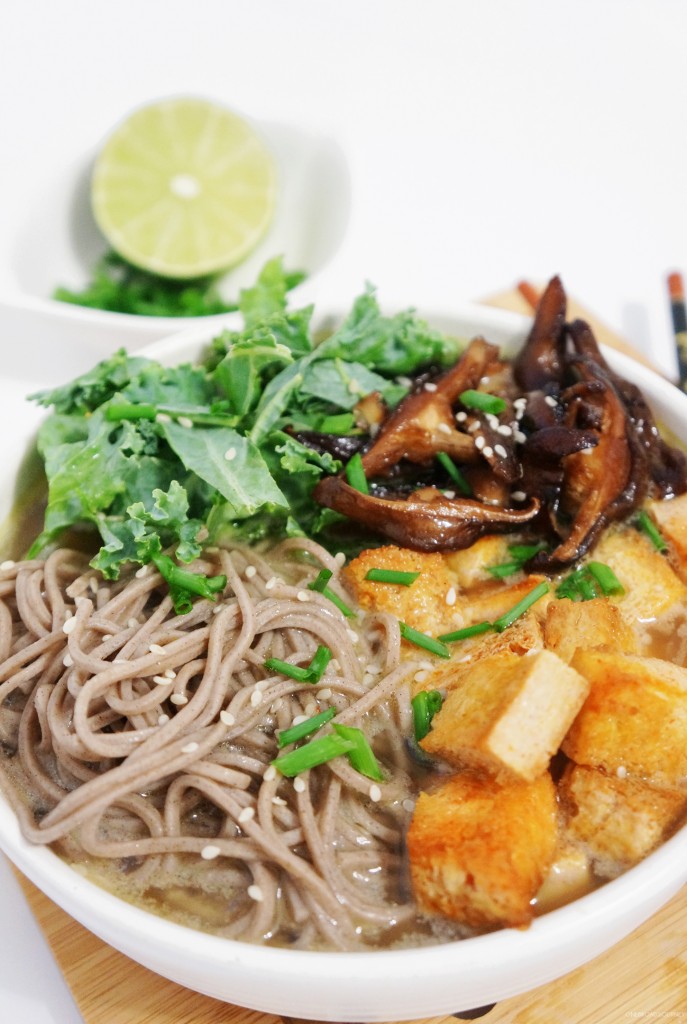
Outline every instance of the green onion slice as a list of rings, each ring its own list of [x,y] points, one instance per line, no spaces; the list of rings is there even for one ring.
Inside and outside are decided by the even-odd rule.
[[[369,581],[410,586],[420,576],[420,572],[409,572],[392,570],[388,570],[380,568],[371,568],[366,574],[365,579]]]
[[[467,408],[475,409],[479,411],[496,415],[502,413],[507,407],[506,401],[498,396],[483,392],[469,389],[463,392],[459,395],[460,402]]]
[[[426,634],[416,630],[409,626],[404,622],[400,622],[399,625],[402,637],[411,643],[441,657],[450,658],[450,651],[445,643]]]
[[[596,561],[589,561],[587,568],[596,581],[605,595],[621,595],[625,593],[625,589],[610,566]]]
[[[461,641],[487,632],[492,629],[492,624],[488,621],[485,621],[448,633],[440,635],[437,639],[444,643],[449,643]]]
[[[311,741],[293,750],[271,762],[276,769],[284,776],[293,777],[304,771],[325,763],[339,756],[350,753],[356,745],[353,741],[337,734],[332,734]]]
[[[550,588],[548,582],[542,581],[518,602],[508,611],[494,621],[493,628],[498,632],[502,632],[525,613],[529,608],[546,594]]]
[[[646,510],[641,510],[638,514],[636,521],[638,528],[647,535],[656,549],[660,552],[665,552],[668,548],[667,543]]]
[[[332,719],[336,713],[336,708],[330,707],[316,715],[311,717],[297,725],[293,726],[278,733],[277,738],[277,743],[280,748],[291,744],[310,735],[315,732],[323,725]]]
[[[308,588],[314,591],[323,593],[327,586],[327,585],[333,574],[332,570],[322,568],[315,580],[308,585]]]
[[[369,488],[360,453],[355,453],[346,464],[345,471],[346,478],[350,486],[364,494],[369,494]]]
[[[438,690],[419,691],[411,702],[413,717],[415,737],[418,742],[428,734],[433,717],[441,707],[443,702],[441,695]]]
[[[334,723],[333,727],[337,735],[351,743],[352,747],[348,752],[349,761],[354,769],[367,777],[377,781],[383,781],[384,777],[370,744],[362,731],[358,728]]]
[[[333,574],[331,570],[322,568],[315,580],[307,585],[308,589],[321,593],[331,601],[342,613],[346,617],[354,617],[355,612],[347,606],[343,600],[327,585]]]
[[[472,496],[472,489],[461,471],[447,453],[443,452],[439,452],[436,456],[437,460],[447,473],[456,485],[459,491],[465,496]]]
[[[319,682],[332,656],[331,649],[321,644],[317,649],[315,654],[308,667],[297,666],[277,658],[269,658],[264,662],[264,666],[271,671],[278,672],[300,682],[311,683]]]

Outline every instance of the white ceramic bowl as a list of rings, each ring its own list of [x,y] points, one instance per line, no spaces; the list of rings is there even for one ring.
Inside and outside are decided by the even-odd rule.
[[[544,984],[601,954],[664,905],[687,880],[687,828],[682,830],[635,868],[594,892],[535,920],[528,930],[505,930],[463,941],[414,950],[356,953],[313,953],[255,946],[198,933],[128,905],[84,879],[47,849],[24,842],[11,810],[0,800],[0,847],[39,888],[92,932],[139,963],[190,988],[224,1001],[272,1013],[332,1021],[371,1021],[400,1020],[458,1012],[489,1004]],[[653,373],[625,357],[607,351],[608,360],[622,374],[640,385],[660,420],[681,439],[687,442],[687,397]],[[467,306],[446,315],[428,317],[435,325],[465,338],[479,333],[508,348],[521,341],[529,323],[523,317]],[[2,510],[6,513],[15,475],[38,417],[32,412],[17,420],[21,399],[16,387],[0,381],[0,419],[12,450],[2,469]],[[213,335],[206,325],[157,343],[146,352],[168,364],[193,357]]]
[[[98,139],[81,153],[61,154],[56,160],[42,162],[40,174],[22,176],[18,167],[3,168],[2,178],[13,201],[4,212],[3,230],[0,242],[0,312],[4,306],[21,310],[26,317],[41,321],[44,339],[58,347],[65,337],[92,350],[95,361],[123,344],[135,348],[195,323],[218,321],[218,317],[194,318],[149,317],[95,310],[53,300],[50,296],[59,284],[77,291],[87,283],[97,260],[108,247],[94,221],[90,207],[90,172],[97,149]],[[351,202],[351,185],[348,161],[340,146],[331,138],[290,124],[260,121],[254,124],[277,161],[278,191],[274,219],[268,231],[248,257],[219,281],[219,292],[228,300],[236,301],[240,288],[252,285],[267,259],[281,255],[288,270],[304,270],[309,280],[318,275],[334,257],[346,236]]]

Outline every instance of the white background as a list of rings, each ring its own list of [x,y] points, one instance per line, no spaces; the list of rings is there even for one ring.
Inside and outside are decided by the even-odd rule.
[[[343,243],[321,274],[323,286],[354,296],[366,279],[409,304],[444,307],[511,287],[523,276],[540,282],[559,272],[568,290],[671,374],[675,371],[665,275],[674,268],[687,272],[687,148],[685,143],[687,7],[683,0],[517,0],[349,0],[339,3],[310,0],[194,0],[118,0],[114,2],[23,0],[3,12],[0,70],[0,239],[27,195],[44,204],[46,170],[93,146],[130,109],[150,99],[187,92],[218,98],[255,119],[299,126],[337,141],[347,159],[351,178],[351,208]],[[76,1024],[81,1020],[6,865],[0,861],[0,989],[3,1020]],[[0,357],[12,339],[0,336]]]

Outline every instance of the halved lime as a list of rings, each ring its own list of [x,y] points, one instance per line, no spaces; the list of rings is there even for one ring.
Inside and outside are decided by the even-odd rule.
[[[217,103],[195,98],[175,98],[156,102],[135,111],[113,131],[96,160],[91,185],[91,203],[96,222],[114,250],[134,265],[159,275],[185,279],[222,271],[236,265],[253,249],[272,221],[276,194],[276,171],[274,159],[254,129],[242,118]]]

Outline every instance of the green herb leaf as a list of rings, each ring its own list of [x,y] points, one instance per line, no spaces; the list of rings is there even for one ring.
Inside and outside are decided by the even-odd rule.
[[[399,623],[400,632],[404,639],[413,644],[432,653],[444,658],[450,658],[451,652],[445,643],[415,629],[409,626],[404,622]]]
[[[312,734],[333,718],[336,714],[336,708],[331,707],[298,724],[277,733],[277,743],[280,748],[291,744]]]
[[[384,777],[373,751],[365,735],[359,728],[333,723],[333,728],[339,736],[350,742],[352,746],[347,755],[351,764],[354,769],[367,777],[377,781],[383,781]]]
[[[438,690],[419,691],[411,701],[413,715],[415,738],[418,742],[429,733],[433,717],[440,709],[443,702],[441,694]]]
[[[272,765],[284,776],[293,777],[305,771],[325,763],[337,757],[351,752],[357,744],[353,741],[337,734],[331,734],[309,742],[272,761]]]

